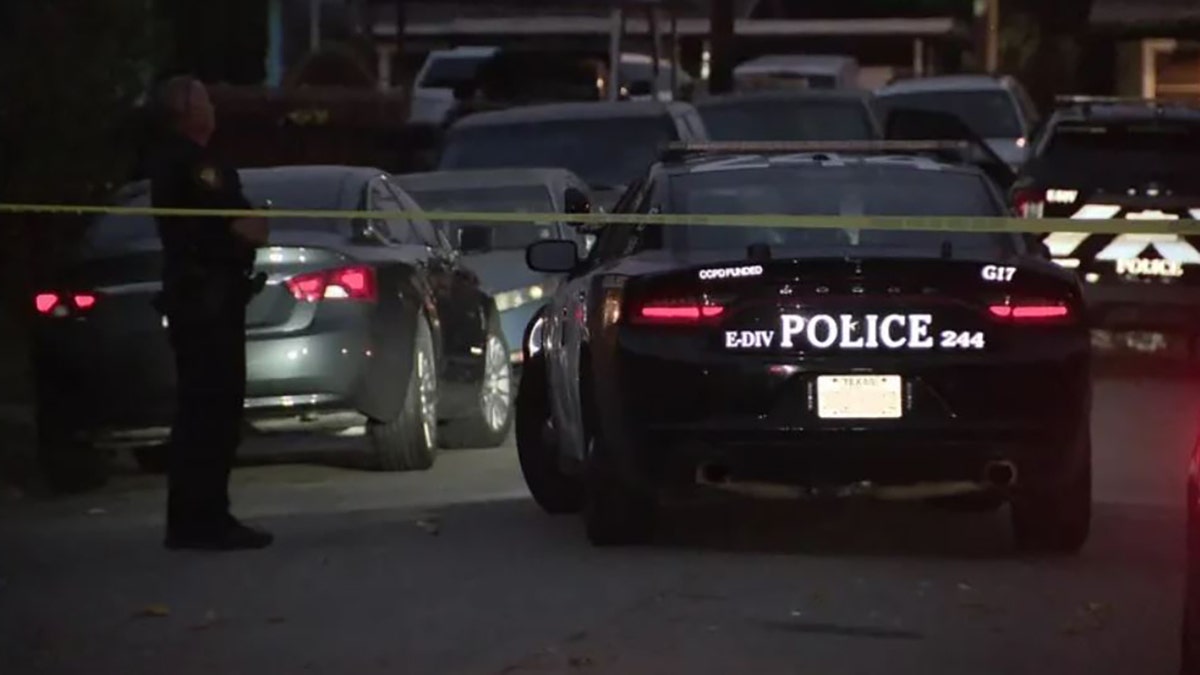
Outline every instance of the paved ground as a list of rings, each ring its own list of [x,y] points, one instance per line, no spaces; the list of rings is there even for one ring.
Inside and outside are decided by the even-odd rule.
[[[268,551],[228,555],[169,554],[158,548],[160,493],[157,478],[125,478],[101,494],[67,500],[0,505],[0,673],[164,674],[419,673],[735,673],[853,674],[1170,673],[1175,669],[1182,558],[1182,492],[1187,448],[1195,432],[1199,384],[1113,380],[1100,383],[1095,424],[1097,512],[1093,538],[1082,557],[1061,562],[1012,556],[1005,515],[951,515],[916,506],[854,504],[708,509],[674,515],[658,545],[638,550],[593,550],[585,543],[577,518],[545,516],[527,499],[512,449],[447,453],[430,473],[387,476],[311,466],[254,467],[238,471],[236,498],[242,512],[276,530],[279,544]]]

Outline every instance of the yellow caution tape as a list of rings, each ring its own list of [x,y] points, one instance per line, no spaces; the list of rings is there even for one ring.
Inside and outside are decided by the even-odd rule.
[[[434,221],[462,221],[479,223],[550,224],[568,221],[574,223],[595,225],[616,224],[728,226],[785,228],[902,230],[925,231],[1038,233],[1057,232],[1075,232],[1093,234],[1117,234],[1128,233],[1200,235],[1200,221],[1193,219],[1166,220],[1100,219],[1034,219],[1003,217],[792,215],[784,214],[615,214],[603,213],[581,214],[506,212],[313,210],[253,209],[206,209],[0,203],[0,214],[118,215],[160,217],[291,218],[338,219],[401,219],[422,218]]]

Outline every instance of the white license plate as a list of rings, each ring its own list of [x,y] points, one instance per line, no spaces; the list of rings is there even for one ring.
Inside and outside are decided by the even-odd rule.
[[[817,410],[819,418],[844,419],[895,419],[902,417],[902,377],[893,375],[880,376],[874,375],[831,375],[818,377],[816,391]]]

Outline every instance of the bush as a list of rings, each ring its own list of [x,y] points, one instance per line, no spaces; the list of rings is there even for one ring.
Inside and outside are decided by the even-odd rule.
[[[127,114],[144,90],[151,71],[153,26],[146,0],[8,0],[0,14],[0,91],[6,92],[0,111],[0,200],[7,202],[62,203],[95,203],[127,176],[134,150],[124,143],[122,131]],[[0,293],[15,292],[26,298],[32,271],[45,269],[78,230],[78,218],[25,215],[5,218],[0,230],[0,269],[5,278]]]

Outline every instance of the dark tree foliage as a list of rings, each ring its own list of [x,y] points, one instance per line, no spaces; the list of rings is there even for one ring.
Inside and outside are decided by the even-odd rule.
[[[7,202],[95,203],[126,177],[133,154],[123,135],[128,112],[142,94],[153,69],[154,26],[145,0],[9,0],[0,4],[0,91],[5,92],[0,104],[0,200]],[[0,219],[0,293],[24,297],[33,272],[46,269],[77,227],[78,218],[28,214]]]

